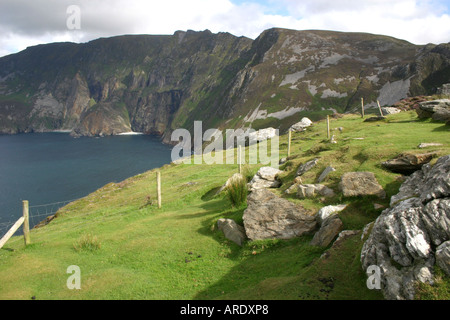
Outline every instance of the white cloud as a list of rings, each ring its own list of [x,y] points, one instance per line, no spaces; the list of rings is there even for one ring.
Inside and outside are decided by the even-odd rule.
[[[2,0],[0,4],[0,56],[24,49],[28,46],[43,43],[62,41],[84,42],[97,38],[125,34],[172,34],[177,30],[200,30],[209,29],[213,32],[229,32],[237,36],[243,35],[254,39],[263,31],[272,27],[277,27],[301,30],[308,29],[317,29],[356,32],[365,32],[388,35],[407,40],[417,44],[450,42],[450,17],[447,12],[449,8],[436,0],[278,0],[252,0],[233,2],[238,0],[167,0],[163,1],[125,0]],[[66,26],[67,6],[76,4],[81,8],[81,30],[68,30]]]

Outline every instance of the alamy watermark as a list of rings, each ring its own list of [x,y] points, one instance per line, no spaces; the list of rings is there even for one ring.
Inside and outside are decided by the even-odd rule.
[[[75,5],[71,5],[67,7],[66,12],[68,16],[66,20],[66,25],[69,30],[80,30],[81,28],[81,10],[79,6]]]
[[[80,290],[81,288],[81,271],[80,267],[75,265],[72,265],[68,267],[66,273],[71,274],[68,278],[66,283],[67,287],[70,291],[75,289]]]
[[[261,132],[253,129],[227,129],[224,136],[223,131],[216,129],[208,129],[203,134],[202,121],[194,121],[194,135],[193,140],[190,132],[186,129],[176,129],[171,136],[171,142],[179,142],[172,150],[171,158],[173,162],[181,162],[187,164],[233,164],[240,163],[257,164],[259,163],[269,165],[275,168],[279,167],[279,129],[274,129],[270,131],[266,131],[266,135],[262,135]],[[235,148],[241,147],[242,153],[236,158]],[[246,146],[248,146],[248,162],[246,151]],[[207,142],[211,142],[204,147],[203,147]]]
[[[368,278],[366,282],[367,288],[370,290],[380,290],[381,288],[381,270],[380,266],[372,265],[368,267],[366,272],[368,276]]]

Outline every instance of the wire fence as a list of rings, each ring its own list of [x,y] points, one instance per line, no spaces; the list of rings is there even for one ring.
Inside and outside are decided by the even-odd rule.
[[[30,224],[32,228],[49,217],[56,214],[61,208],[73,202],[82,199],[80,198],[76,199],[69,200],[56,202],[52,203],[29,206],[29,214]],[[12,221],[0,222],[0,238],[7,233],[10,228],[16,223],[17,219]]]

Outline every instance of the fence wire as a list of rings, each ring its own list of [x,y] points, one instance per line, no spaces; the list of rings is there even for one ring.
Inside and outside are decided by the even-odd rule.
[[[29,219],[30,223],[33,227],[35,226],[48,217],[53,215],[57,213],[59,209],[60,209],[68,204],[81,199],[82,198],[77,198],[79,199],[75,199],[44,204],[29,206]],[[16,222],[18,218],[14,221],[0,222],[0,237],[1,239]]]

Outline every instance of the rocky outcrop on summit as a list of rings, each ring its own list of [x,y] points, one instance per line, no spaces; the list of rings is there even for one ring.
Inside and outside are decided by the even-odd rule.
[[[380,267],[382,273],[381,276],[382,292],[387,299],[413,299],[415,295],[415,282],[433,283],[433,267],[437,262],[446,273],[450,264],[450,256],[448,252],[448,242],[450,238],[450,155],[440,158],[433,167],[427,164],[407,178],[401,187],[399,194],[391,198],[391,208],[385,209],[375,222],[371,233],[363,246],[361,254],[361,262],[364,270],[373,265]]]

